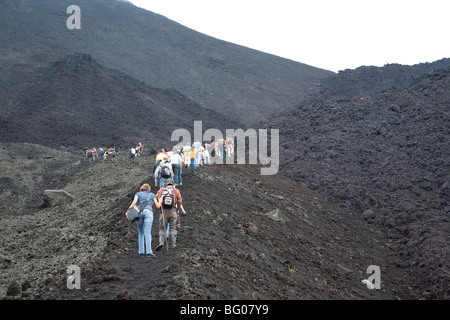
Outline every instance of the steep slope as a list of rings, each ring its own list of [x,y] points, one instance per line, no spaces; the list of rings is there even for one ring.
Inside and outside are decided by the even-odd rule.
[[[69,30],[66,26],[66,21],[69,17],[65,10],[74,2],[66,0],[19,1],[6,0],[0,2],[0,19],[2,23],[0,57],[0,79],[10,93],[16,91],[16,86],[27,80],[28,71],[78,52],[90,54],[101,64],[123,72],[154,87],[173,88],[207,108],[213,109],[229,116],[238,121],[252,121],[264,118],[273,112],[289,109],[310,92],[311,85],[318,80],[334,73],[218,40],[191,30],[159,15],[138,8],[126,2],[111,0],[81,0],[76,3],[81,8],[81,30]]]
[[[363,101],[357,99],[316,97],[301,104],[295,112],[284,114],[270,122],[265,122],[260,125],[280,129],[281,168],[282,172],[326,197],[338,201],[359,212],[367,222],[383,225],[396,242],[403,266],[415,283],[414,288],[426,298],[448,298],[449,279],[448,275],[449,265],[449,188],[450,166],[449,160],[450,132],[450,67],[424,75],[418,79],[406,90],[388,90]]]
[[[118,71],[106,68],[97,63],[90,55],[76,54],[56,62],[41,70],[25,88],[11,96],[0,111],[0,121],[2,125],[0,129],[0,140],[4,142],[25,142],[43,144],[49,146],[62,146],[80,148],[96,146],[115,146],[127,148],[136,144],[141,140],[145,145],[151,143],[156,148],[167,147],[164,143],[170,140],[172,131],[178,128],[192,130],[195,120],[203,119],[205,131],[208,127],[223,130],[228,126],[239,128],[240,124],[213,110],[205,109],[174,89],[161,89],[151,87]]]
[[[216,165],[184,170],[183,184],[180,188],[188,215],[182,219],[177,248],[156,252],[156,260],[137,256],[137,226],[126,221],[124,214],[141,183],[151,181],[149,169],[154,157],[142,156],[134,166],[122,155],[102,163],[79,164],[78,169],[62,187],[76,198],[74,202],[64,206],[37,210],[28,215],[2,217],[0,251],[3,275],[0,281],[0,298],[12,299],[271,299],[405,299],[410,297],[402,275],[397,268],[389,242],[374,226],[364,224],[358,216],[327,203],[313,192],[280,175],[260,176],[258,167],[246,165]],[[366,272],[369,265],[378,265],[381,269],[382,286],[380,290],[369,290],[361,281],[369,276]],[[67,268],[70,264],[81,267],[81,290],[67,290]],[[13,280],[22,287],[16,295],[4,295]],[[158,217],[156,211],[153,226],[153,249],[156,245]]]

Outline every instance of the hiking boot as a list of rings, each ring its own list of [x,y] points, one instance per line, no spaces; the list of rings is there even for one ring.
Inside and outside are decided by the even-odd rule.
[[[155,250],[158,251],[162,248],[164,247],[164,243],[159,243],[159,244],[156,248]]]
[[[155,254],[151,253],[149,253],[145,256],[148,258],[156,258]]]
[[[171,247],[172,248],[176,248],[178,246],[176,244],[172,244]]]

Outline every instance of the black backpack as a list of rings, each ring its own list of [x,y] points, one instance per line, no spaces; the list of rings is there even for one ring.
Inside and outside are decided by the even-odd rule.
[[[171,171],[169,167],[165,165],[164,164],[161,168],[161,177],[164,178],[170,178],[171,174]]]
[[[173,187],[167,187],[163,190],[162,195],[162,206],[167,209],[169,208],[173,208],[175,205],[175,192]]]

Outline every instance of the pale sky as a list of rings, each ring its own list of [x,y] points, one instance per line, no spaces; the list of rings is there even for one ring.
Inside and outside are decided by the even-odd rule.
[[[409,65],[425,62],[430,62],[450,57],[450,0],[312,0],[306,1],[298,0],[130,0],[134,5],[162,15],[185,26],[216,38],[289,59],[336,72],[345,69],[354,69],[360,66],[382,66],[389,63],[397,63]]]

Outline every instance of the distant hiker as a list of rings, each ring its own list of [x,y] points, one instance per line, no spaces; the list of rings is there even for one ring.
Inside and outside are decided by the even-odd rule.
[[[161,161],[159,166],[156,169],[154,174],[155,184],[159,184],[159,188],[161,188],[165,187],[167,179],[172,178],[173,178],[173,172],[171,164],[168,161],[165,160]]]
[[[129,208],[131,208],[137,204],[140,204],[146,201],[149,201],[143,212],[143,214],[140,219],[136,222],[138,230],[138,254],[144,257],[144,252],[146,252],[147,257],[155,257],[152,251],[151,244],[152,240],[151,235],[151,231],[153,220],[153,212],[152,205],[156,207],[156,208],[160,208],[161,206],[155,194],[151,192],[151,188],[149,184],[145,183],[140,187],[140,191],[136,193],[132,202]],[[128,213],[126,213],[127,219],[128,217]]]
[[[182,170],[182,166],[183,162],[179,151],[176,151],[169,157],[169,161],[172,167],[174,177],[173,178],[175,182],[176,185],[182,185],[182,180],[181,176]]]
[[[191,148],[190,144],[187,144],[187,145],[183,147],[183,151],[185,163],[185,166],[188,167],[190,166],[190,154]]]
[[[200,151],[201,143],[199,141],[195,141],[192,146],[195,150],[196,155],[195,158],[195,164],[197,167],[200,163]]]
[[[87,149],[86,152],[86,157],[90,164],[91,162],[92,164],[93,158],[93,154],[92,149]]]
[[[135,148],[131,148],[130,151],[130,160],[133,164],[135,161],[136,154],[136,150]]]
[[[102,161],[104,160],[104,149],[103,148],[99,148],[100,158],[99,157],[100,161]]]
[[[210,147],[210,144],[209,144],[205,142],[203,147],[204,147],[203,155],[204,157],[204,163],[208,165],[210,164],[210,156],[208,148]]]
[[[198,155],[199,161],[199,165],[203,165],[204,163],[204,149],[202,145],[198,148],[198,152],[199,156]]]
[[[189,156],[190,162],[190,166],[191,168],[195,168],[196,166],[195,161],[196,153],[194,148],[192,145]]]
[[[215,142],[215,156],[221,158],[222,160],[224,156],[225,146],[225,142],[222,138]]]
[[[168,156],[164,149],[161,149],[158,153],[156,157],[156,161],[159,162],[163,160],[168,160]]]
[[[137,154],[137,156],[140,156],[142,154],[143,150],[143,146],[142,142],[139,142],[136,148]]]
[[[172,179],[168,179],[165,187],[160,189],[157,193],[157,197],[161,206],[161,213],[159,221],[159,244],[155,250],[158,251],[164,246],[165,240],[166,235],[167,225],[169,226],[169,239],[173,248],[176,247],[176,234],[177,214],[177,210],[181,210],[182,216],[186,216],[186,212],[182,205],[182,199],[181,194],[179,190],[175,188],[175,181]]]
[[[92,149],[93,158],[94,162],[97,158],[98,160],[98,153],[96,148],[95,147]]]
[[[233,155],[234,151],[234,140],[231,136],[227,137],[227,138],[225,142],[226,146],[226,152],[229,158],[230,157]]]
[[[108,148],[108,149],[107,153],[109,157],[115,157],[115,147],[111,148],[112,147]]]

